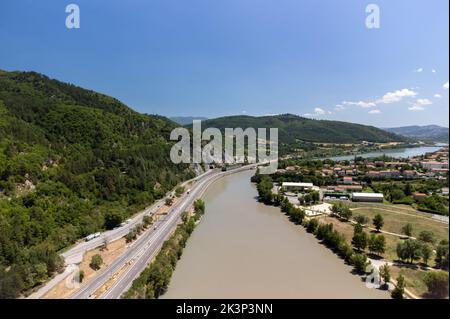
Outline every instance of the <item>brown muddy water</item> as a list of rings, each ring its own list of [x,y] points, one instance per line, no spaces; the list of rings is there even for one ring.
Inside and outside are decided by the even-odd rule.
[[[178,263],[167,292],[162,298],[389,298],[386,292],[367,288],[361,277],[351,274],[352,269],[327,248],[323,246],[300,226],[291,223],[279,208],[266,206],[256,201],[256,187],[249,182],[255,171],[247,171],[222,178],[213,184],[205,194],[206,214],[191,236]]]

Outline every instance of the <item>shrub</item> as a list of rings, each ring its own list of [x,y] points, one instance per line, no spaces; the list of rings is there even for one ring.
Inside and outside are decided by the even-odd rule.
[[[94,270],[96,271],[100,269],[103,263],[103,261],[102,257],[98,254],[97,254],[92,257],[92,258],[89,266]]]
[[[425,281],[428,289],[428,293],[434,298],[444,298],[448,297],[449,293],[449,274],[444,271],[431,271],[426,274]]]

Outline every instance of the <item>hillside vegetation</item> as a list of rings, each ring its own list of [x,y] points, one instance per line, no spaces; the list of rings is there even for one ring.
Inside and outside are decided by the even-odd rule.
[[[407,137],[427,142],[427,141],[434,142],[438,142],[449,143],[449,128],[436,125],[427,125],[425,126],[409,126],[393,128],[385,128],[386,131],[401,135]]]
[[[182,180],[192,177],[193,173],[188,166],[174,165],[169,158],[170,149],[169,134],[176,124],[163,117],[138,114],[114,98],[54,80],[33,72],[0,72],[0,298],[12,298],[38,285],[61,268],[62,264],[57,252],[92,232],[114,227],[139,209],[151,203]]]
[[[249,127],[258,128],[278,128],[280,143],[289,144],[299,141],[342,144],[353,143],[360,143],[364,141],[382,143],[396,141],[404,141],[407,139],[393,133],[387,132],[372,126],[368,126],[346,122],[323,120],[314,120],[290,114],[282,114],[284,115],[254,117],[252,116],[230,116],[207,120],[202,123],[203,127],[215,127],[220,129],[240,127],[244,129]]]

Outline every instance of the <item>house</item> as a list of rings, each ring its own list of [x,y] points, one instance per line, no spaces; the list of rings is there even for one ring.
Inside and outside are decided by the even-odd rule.
[[[356,175],[356,169],[346,169],[345,172],[346,175]]]
[[[402,172],[404,173],[403,174],[405,178],[410,179],[414,178],[416,175],[416,171],[412,170],[406,170]]]
[[[431,170],[434,169],[448,169],[448,162],[429,161],[423,161],[422,163],[421,161],[421,166],[425,169]]]
[[[375,166],[380,167],[384,167],[384,161],[376,161],[374,162]]]
[[[415,200],[422,199],[428,197],[428,195],[424,193],[414,192],[416,193],[412,193],[414,194],[412,195]]]
[[[350,185],[353,183],[353,178],[349,176],[344,176],[343,179],[343,184]]]
[[[442,168],[441,169],[437,168],[433,168],[431,171],[437,175],[444,175],[448,173],[448,169]]]
[[[407,163],[405,162],[386,162],[385,165],[387,167],[395,168],[407,165]]]
[[[380,177],[380,173],[377,171],[369,171],[367,174],[367,176],[372,178],[376,177],[374,178]]]
[[[340,191],[341,192],[361,192],[363,187],[360,185],[341,185],[337,186],[329,186],[328,185],[327,190],[338,192]]]
[[[322,169],[322,174],[326,176],[332,176],[334,173],[334,171],[330,169]]]
[[[400,172],[396,170],[387,170],[383,171],[379,171],[380,177],[389,178],[398,178],[400,176]]]

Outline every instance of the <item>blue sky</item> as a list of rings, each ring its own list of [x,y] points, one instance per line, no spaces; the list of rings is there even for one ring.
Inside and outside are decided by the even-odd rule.
[[[0,6],[0,70],[32,70],[116,97],[137,111],[171,116],[188,115],[213,117],[235,114],[257,115],[291,113],[324,119],[336,119],[385,127],[418,124],[438,124],[448,126],[449,106],[448,88],[449,70],[449,0],[388,0],[384,1],[336,0],[119,0],[50,0],[46,1],[2,0]],[[81,13],[81,28],[68,30],[65,26],[65,7],[70,3],[78,3]],[[365,23],[366,15],[365,8],[371,2],[380,7],[380,29],[367,29]]]

